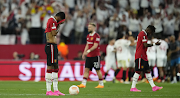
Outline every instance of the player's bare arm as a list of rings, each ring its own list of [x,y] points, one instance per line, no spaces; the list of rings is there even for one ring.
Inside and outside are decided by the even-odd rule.
[[[145,47],[150,47],[154,45],[158,45],[162,44],[158,41],[155,43],[151,44],[143,43]]]
[[[86,51],[87,53],[88,47],[88,43],[87,43],[84,50],[82,57],[82,59],[85,59],[85,57],[87,54],[85,56]]]
[[[98,47],[98,43],[94,43],[92,47],[86,51],[85,52],[84,54],[86,55],[90,52],[94,50]]]

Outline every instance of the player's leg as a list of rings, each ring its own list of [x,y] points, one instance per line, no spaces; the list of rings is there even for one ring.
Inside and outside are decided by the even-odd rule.
[[[172,85],[173,83],[177,83],[176,74],[176,69],[177,59],[173,59],[175,60],[171,60],[171,67],[173,80],[171,81]]]
[[[111,63],[110,63],[107,61],[105,61],[105,65],[106,71],[105,73],[103,82],[105,83],[106,82],[105,78],[106,80],[106,76],[107,76],[109,71],[111,67]]]
[[[178,65],[177,68],[178,66],[178,71],[177,76],[180,76],[180,56],[178,59]]]
[[[52,45],[54,46],[54,56],[53,61],[54,69],[52,73],[53,83],[54,93],[58,94],[59,95],[66,95],[62,93],[58,90],[58,73],[59,69],[58,62],[58,52],[57,45],[56,44]]]
[[[94,65],[93,66],[96,71],[97,74],[99,78],[99,85],[94,88],[104,88],[104,86],[102,74],[100,68],[100,57],[98,55],[97,57],[93,57],[92,60]]]
[[[156,91],[162,89],[164,87],[159,87],[155,85],[153,79],[152,80],[152,75],[151,75],[149,66],[148,61],[146,61],[142,60],[142,64],[144,65],[145,75],[147,79],[148,80],[150,85],[151,85],[153,91]]]
[[[85,63],[85,68],[82,82],[80,85],[76,85],[80,88],[85,88],[86,86],[87,80],[89,75],[89,71],[92,70],[93,65],[92,60],[91,62],[92,57],[87,57]]]
[[[46,88],[47,90],[46,95],[54,95],[58,96],[58,95],[51,91],[52,79],[52,74],[54,67],[52,64],[52,56],[51,51],[53,51],[51,48],[51,44],[46,44],[45,49],[45,50],[47,57],[47,70],[45,75],[46,83]]]
[[[133,76],[133,79],[130,91],[135,92],[141,92],[141,90],[138,90],[136,87],[137,82],[139,78],[140,74],[142,70],[141,69],[141,65],[142,61],[141,63],[141,58],[137,59],[135,61],[135,72]]]
[[[158,82],[164,82],[164,66],[165,66],[167,61],[166,60],[166,59],[157,58],[157,65],[159,72],[159,77]]]

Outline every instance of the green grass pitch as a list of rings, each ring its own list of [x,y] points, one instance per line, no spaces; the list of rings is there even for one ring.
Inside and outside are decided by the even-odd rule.
[[[137,88],[143,91],[141,92],[131,92],[129,91],[131,86],[131,84],[119,84],[121,83],[114,84],[111,82],[109,82],[105,83],[105,88],[101,89],[93,88],[98,85],[98,82],[92,82],[88,81],[87,84],[86,88],[80,88],[80,93],[77,95],[69,95],[69,94],[68,90],[71,85],[77,85],[81,83],[82,82],[70,82],[66,81],[62,82],[59,82],[59,90],[64,93],[68,95],[64,96],[46,96],[45,93],[46,93],[45,82],[32,82],[12,81],[0,81],[0,98],[56,98],[54,97],[59,98],[180,98],[180,83],[175,84],[165,83],[156,83],[156,85],[165,87],[161,90],[156,92],[153,92],[149,84],[145,83],[137,84]]]

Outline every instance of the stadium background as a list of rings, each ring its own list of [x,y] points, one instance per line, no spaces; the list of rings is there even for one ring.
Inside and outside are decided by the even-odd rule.
[[[108,39],[113,38],[118,38],[118,34],[122,33],[127,37],[130,30],[135,38],[139,31],[146,28],[149,24],[153,24],[157,28],[155,36],[162,36],[167,37],[171,35],[175,35],[176,39],[180,40],[179,36],[180,24],[180,0],[1,0],[0,3],[0,59],[0,67],[4,70],[0,72],[0,80],[21,80],[25,81],[30,80],[35,81],[44,80],[45,66],[46,64],[44,48],[45,42],[45,36],[44,31],[47,20],[50,16],[55,14],[57,12],[62,11],[66,13],[66,22],[61,26],[60,30],[61,34],[57,35],[57,41],[59,52],[59,62],[61,71],[59,72],[59,81],[63,77],[68,78],[64,80],[78,80],[77,78],[82,78],[84,61],[81,61],[81,54],[85,46],[86,41],[86,37],[88,33],[87,28],[88,23],[93,22],[97,24],[97,33],[99,33],[101,37],[101,52],[102,66],[104,65],[105,48],[108,43]],[[94,78],[89,80],[97,80],[97,76],[92,72],[89,76]],[[109,81],[113,76],[113,72],[112,69],[109,76]],[[76,73],[75,67],[80,71],[80,73]],[[121,76],[121,71],[117,77],[120,78]],[[104,75],[104,67],[100,68],[102,69]],[[66,70],[66,69],[70,68],[71,70]],[[64,72],[63,76],[60,74]],[[65,71],[62,71],[63,67]],[[80,65],[75,65],[78,63]],[[20,77],[24,79],[18,78]]]

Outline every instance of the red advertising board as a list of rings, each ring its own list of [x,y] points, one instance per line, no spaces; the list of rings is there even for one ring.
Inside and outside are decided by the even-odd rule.
[[[29,81],[44,81],[45,79],[46,65],[46,61],[0,61],[0,70],[1,68],[0,75],[0,80],[12,80]],[[82,81],[83,77],[84,67],[84,61],[59,61],[59,69],[60,69],[58,74],[59,78],[59,81]],[[89,80],[92,81],[98,81],[98,77],[95,70],[93,69],[89,74]],[[112,70],[110,70],[108,75],[107,77],[107,81],[112,81],[112,80],[114,76],[114,71]],[[104,61],[102,61],[101,64],[101,69],[103,76],[106,70],[104,65],[105,65]],[[117,76],[117,78],[121,78],[122,77],[121,72],[122,74],[121,70]]]

